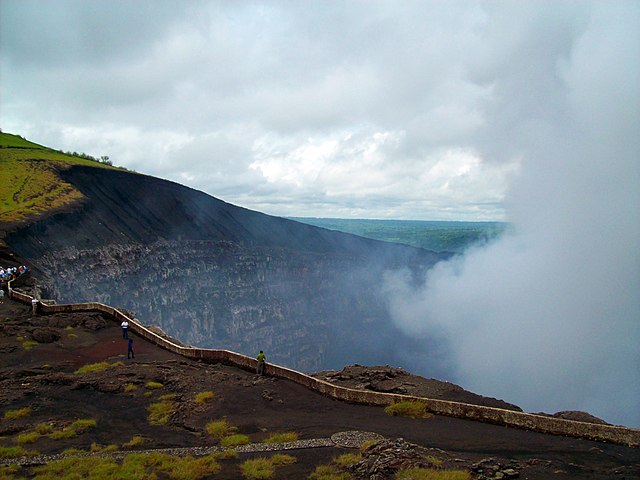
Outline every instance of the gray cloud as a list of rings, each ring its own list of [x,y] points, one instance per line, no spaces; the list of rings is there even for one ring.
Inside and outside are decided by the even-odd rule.
[[[267,197],[252,203],[253,186],[240,186],[234,173],[210,183],[197,172],[214,169],[223,172],[226,151],[204,153],[212,136],[233,137],[237,145],[231,150],[241,153],[270,137],[294,151],[313,138],[320,143],[364,131],[369,135],[401,132],[401,141],[383,151],[382,172],[403,165],[409,170],[427,168],[435,155],[474,147],[470,141],[484,123],[482,106],[488,99],[489,87],[468,77],[464,66],[478,51],[479,33],[487,17],[480,5],[407,2],[401,10],[389,2],[346,3],[226,2],[137,2],[134,9],[130,3],[94,1],[21,2],[2,0],[2,127],[54,146],[99,155],[108,154],[118,164],[180,181],[191,177],[199,179],[190,185],[216,195],[241,188],[225,199],[256,208],[258,203],[270,213],[289,214],[276,199],[270,207]],[[408,198],[400,208],[375,210],[360,201],[355,211],[364,216],[400,215],[405,218],[437,218],[461,211],[463,218],[500,218],[503,191],[493,191],[487,202],[485,186],[503,172],[491,172],[491,163],[481,158],[487,166],[468,173],[467,189],[435,203]],[[318,197],[331,197],[330,184],[310,182],[304,190],[293,189],[286,179],[257,178],[302,207],[298,214],[336,215],[345,209],[325,211],[320,203],[313,207],[297,193],[311,191]],[[146,153],[143,148],[166,136],[189,138],[188,147],[162,150],[153,144]],[[245,169],[245,177],[257,180],[250,166],[257,160],[249,154],[233,163]],[[359,194],[343,193],[338,203],[354,203]],[[195,152],[185,169],[182,152]],[[416,188],[406,183],[400,190],[415,192]],[[387,197],[381,192],[377,203],[383,204]],[[366,182],[370,168],[359,175]],[[341,164],[342,156],[326,162]],[[374,191],[375,177],[366,187]],[[400,200],[391,192],[389,202]]]
[[[491,117],[520,119],[511,131],[511,141],[523,154],[519,177],[512,183],[507,202],[514,231],[495,243],[471,251],[431,271],[420,289],[413,289],[400,274],[387,279],[390,307],[398,323],[409,332],[429,336],[436,332],[447,341],[459,381],[473,390],[503,397],[533,411],[586,410],[610,421],[637,427],[640,423],[640,296],[640,217],[636,214],[640,199],[640,166],[638,159],[640,140],[632,132],[640,122],[638,85],[640,37],[635,26],[639,17],[638,4],[598,5],[594,8],[585,31],[575,37],[569,51],[565,45],[542,56],[556,57],[545,72],[552,78],[537,83],[553,86],[544,105],[532,105],[530,100],[497,103]],[[497,82],[494,94],[508,97],[514,82]],[[513,81],[526,83],[531,74]]]

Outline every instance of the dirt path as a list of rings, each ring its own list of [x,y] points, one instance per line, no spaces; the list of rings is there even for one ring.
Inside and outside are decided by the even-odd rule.
[[[238,453],[274,452],[328,447],[359,448],[365,442],[372,440],[378,441],[384,438],[379,435],[371,432],[349,431],[336,433],[329,438],[320,438],[273,444],[265,443],[254,443],[226,449],[218,446],[204,447],[179,447],[136,450],[135,454],[143,454],[160,453],[177,456],[204,456],[227,450],[232,450]],[[11,459],[0,459],[0,464],[27,466],[40,465],[70,457],[88,457],[92,456],[105,457],[121,460],[133,451],[100,452],[89,452],[82,454],[62,454],[30,456]]]

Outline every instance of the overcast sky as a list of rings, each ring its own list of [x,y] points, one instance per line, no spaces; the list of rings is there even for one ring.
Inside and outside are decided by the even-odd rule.
[[[511,182],[528,153],[519,136],[533,124],[564,122],[568,95],[567,68],[582,39],[599,23],[590,2],[317,1],[261,2],[233,1],[1,0],[1,128],[56,148],[110,156],[115,164],[189,185],[235,204],[277,215],[377,218],[495,220],[506,219],[504,201]]]
[[[192,186],[229,202],[276,215],[358,218],[509,220],[514,230],[498,242],[436,267],[417,290],[399,272],[386,278],[389,306],[399,326],[413,335],[440,335],[459,383],[480,393],[499,396],[536,412],[583,408],[610,421],[640,427],[640,2],[634,1],[325,1],[254,2],[234,1],[0,0],[0,127],[51,147],[110,156],[115,164]],[[416,366],[428,376],[429,365]]]

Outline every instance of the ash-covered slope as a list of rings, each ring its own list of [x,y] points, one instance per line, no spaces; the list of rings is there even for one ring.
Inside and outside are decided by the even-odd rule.
[[[31,261],[48,297],[64,302],[97,300],[134,311],[144,322],[157,324],[181,341],[204,347],[227,348],[252,355],[262,348],[272,361],[307,371],[340,367],[348,363],[385,363],[410,367],[407,358],[434,366],[429,375],[446,375],[435,360],[424,357],[438,351],[434,345],[425,345],[402,334],[390,320],[381,287],[385,271],[404,268],[418,275],[442,258],[437,254],[416,248],[365,239],[247,210],[177,184],[128,172],[74,166],[59,175],[85,195],[83,203],[71,210],[48,217],[7,235],[6,241],[16,252]]]
[[[25,256],[36,257],[48,252],[70,246],[78,248],[95,248],[110,244],[123,244],[134,243],[149,244],[159,240],[185,240],[230,241],[244,246],[278,248],[309,252],[349,254],[364,257],[382,257],[391,262],[414,260],[432,263],[440,258],[437,254],[420,249],[367,239],[353,235],[332,231],[238,207],[196,190],[168,181],[124,171],[76,166],[59,173],[63,179],[77,188],[85,197],[84,203],[76,209],[41,220],[9,236],[9,243]]]

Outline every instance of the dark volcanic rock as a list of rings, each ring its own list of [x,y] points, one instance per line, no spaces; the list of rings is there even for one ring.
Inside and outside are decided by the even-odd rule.
[[[601,419],[586,412],[580,411],[561,411],[553,414],[553,417],[566,419],[590,423],[609,425],[608,423]]]
[[[365,449],[362,460],[350,467],[349,471],[359,480],[381,480],[392,479],[398,470],[414,468],[432,468],[440,464],[441,460],[437,459],[429,449],[407,442],[401,438],[392,441],[385,439]]]
[[[340,371],[326,371],[312,374],[317,378],[339,385],[352,388],[402,394],[488,406],[518,411],[522,411],[520,407],[491,397],[486,397],[470,392],[455,384],[438,380],[425,378],[408,372],[399,368],[388,366],[371,366],[354,365],[345,367]]]
[[[58,331],[54,329],[45,327],[43,328],[38,328],[33,330],[32,334],[32,338],[39,343],[52,343],[60,339],[60,335]]]

